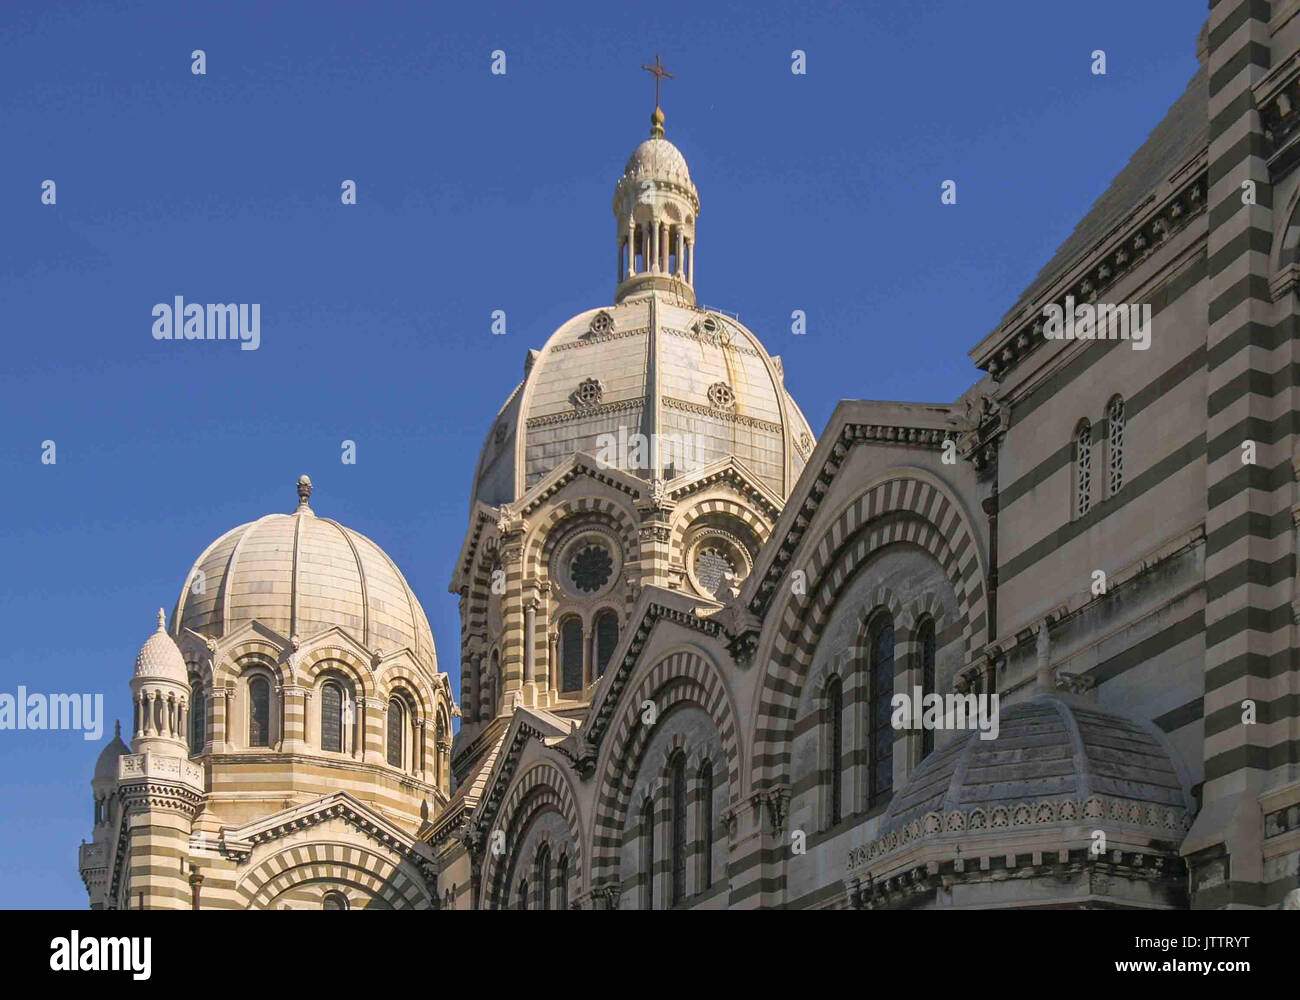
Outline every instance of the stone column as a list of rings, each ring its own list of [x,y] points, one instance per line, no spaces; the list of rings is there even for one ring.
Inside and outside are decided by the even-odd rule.
[[[552,629],[547,636],[549,640],[548,651],[549,682],[548,686],[551,699],[558,698],[559,687],[558,664],[558,645],[559,635],[558,630]]]
[[[480,720],[480,712],[483,662],[483,655],[479,652],[475,652],[470,656],[471,668],[471,675],[470,696],[467,701],[466,707],[468,711],[468,722],[476,722]]]
[[[658,272],[659,268],[660,234],[660,226],[657,220],[651,223],[651,253],[650,258],[647,263],[647,271],[652,273]]]
[[[524,675],[525,687],[524,691],[525,703],[531,705],[536,705],[536,678],[535,649],[537,598],[529,598],[525,608],[524,665]]]
[[[591,654],[591,647],[594,634],[594,630],[584,622],[583,627],[582,658],[582,685],[584,690],[591,682],[593,664]]]

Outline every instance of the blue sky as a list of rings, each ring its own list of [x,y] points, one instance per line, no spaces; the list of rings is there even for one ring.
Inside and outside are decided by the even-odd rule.
[[[466,525],[471,477],[484,433],[523,371],[524,355],[573,314],[611,301],[615,274],[612,191],[627,156],[647,132],[654,83],[639,67],[659,53],[676,78],[663,85],[667,135],[684,152],[701,195],[696,286],[702,303],[737,313],[785,363],[787,385],[818,432],[842,397],[950,401],[978,378],[965,352],[990,331],[1188,83],[1206,4],[1122,0],[866,3],[342,3],[10,2],[0,10],[0,481],[0,691],[103,692],[108,719],[130,720],[130,668],[161,604],[170,612],[192,560],[221,532],[266,513],[293,509],[298,474],[314,478],[313,508],[373,538],[395,558],[426,608],[443,668],[459,691],[457,601],[446,589]],[[0,732],[0,907],[85,907],[75,847],[91,828],[90,774],[100,746],[74,733]],[[151,308],[179,294],[188,301],[261,303],[261,345],[153,340]],[[942,180],[958,181],[958,205],[940,205]],[[342,180],[358,182],[358,205],[340,205]],[[808,335],[789,332],[794,309],[807,312]],[[1107,75],[1090,73],[1093,49],[1106,50]],[[342,440],[357,442],[357,465],[341,464]],[[193,49],[206,51],[207,75],[190,73]],[[807,75],[791,74],[792,50],[805,50]],[[494,49],[506,51],[506,75],[489,73]],[[507,312],[507,335],[490,334],[495,309]],[[55,206],[39,201],[44,179],[57,182]],[[41,464],[44,440],[56,441],[57,465]]]

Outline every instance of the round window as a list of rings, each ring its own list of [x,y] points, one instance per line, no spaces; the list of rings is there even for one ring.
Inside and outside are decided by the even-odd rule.
[[[613,574],[613,560],[611,554],[604,546],[597,544],[588,544],[575,550],[569,569],[569,575],[577,590],[583,593],[593,593],[604,587]]]
[[[688,546],[686,569],[693,588],[701,595],[724,603],[739,593],[741,585],[752,569],[752,557],[746,545],[735,534],[715,527],[700,532]]]
[[[736,568],[726,553],[714,547],[702,547],[696,555],[695,568],[696,577],[706,591],[715,596],[722,596],[730,590],[730,586],[736,577]]]

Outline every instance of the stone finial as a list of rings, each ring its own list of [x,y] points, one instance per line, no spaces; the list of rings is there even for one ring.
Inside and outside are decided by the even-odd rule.
[[[299,508],[308,508],[308,500],[313,491],[313,486],[309,477],[305,474],[300,476],[297,482],[297,493],[299,500]]]
[[[114,735],[115,738],[120,738],[121,732],[120,724],[120,720],[115,720],[115,724]]]
[[[166,632],[166,617],[164,609],[160,608],[158,611],[157,622],[157,631],[162,632]]]

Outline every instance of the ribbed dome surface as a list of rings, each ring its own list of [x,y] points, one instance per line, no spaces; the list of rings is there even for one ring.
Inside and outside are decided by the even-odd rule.
[[[218,639],[249,621],[257,621],[289,639],[296,635],[303,640],[332,627],[342,627],[367,648],[392,652],[405,646],[427,669],[437,670],[433,639],[426,616],[404,578],[387,554],[370,539],[329,519],[316,516],[304,503],[292,514],[271,514],[233,529],[211,544],[188,573],[174,618],[177,630],[183,627]],[[203,587],[195,594],[196,574]]]
[[[735,455],[779,497],[787,497],[815,442],[807,421],[784,387],[782,366],[737,319],[673,303],[668,297],[643,296],[579,315],[560,326],[539,353],[525,380],[502,409],[488,436],[480,459],[475,496],[492,506],[514,501],[569,456],[582,451],[599,459],[603,435],[658,435],[670,460],[676,440],[690,445],[689,462],[676,462],[675,476]],[[648,470],[627,468],[628,473],[648,478]],[[581,399],[585,382],[591,395]]]
[[[673,143],[665,139],[656,137],[647,139],[636,147],[626,164],[624,172],[624,177],[656,177],[673,180],[687,186],[692,184],[687,163],[683,155]]]
[[[146,641],[139,652],[135,662],[134,673],[136,677],[168,679],[188,685],[188,673],[182,653],[171,636],[167,633],[164,613],[160,608],[158,618],[158,629]]]
[[[981,741],[978,732],[953,740],[930,755],[891,802],[878,834],[883,840],[934,813],[947,831],[1081,821],[1099,812],[1108,819],[1145,826],[1163,827],[1181,832],[1192,803],[1168,752],[1150,732],[1134,721],[1075,698],[1040,694],[1001,711],[998,739]]]

